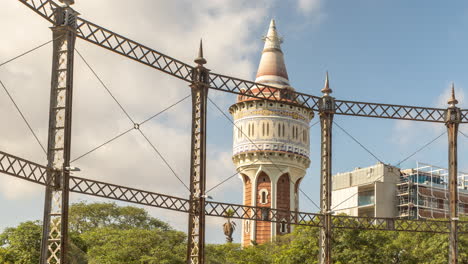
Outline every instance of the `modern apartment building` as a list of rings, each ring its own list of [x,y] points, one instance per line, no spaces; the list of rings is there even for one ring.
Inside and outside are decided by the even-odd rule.
[[[336,214],[343,213],[353,216],[390,217],[397,217],[414,219],[435,218],[448,218],[448,170],[428,164],[418,163],[415,168],[403,169],[380,163],[366,168],[357,168],[352,171],[333,175],[332,209]],[[459,190],[459,209],[460,215],[468,215],[468,174],[459,172],[458,176]]]

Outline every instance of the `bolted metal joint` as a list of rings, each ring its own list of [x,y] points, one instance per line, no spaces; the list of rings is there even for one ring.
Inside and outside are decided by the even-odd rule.
[[[55,11],[55,25],[58,26],[67,26],[73,28],[71,29],[76,29],[77,27],[77,22],[76,24],[77,17],[79,13],[67,5],[66,6],[62,6],[58,7]]]
[[[323,94],[322,98],[318,101],[319,111],[321,114],[324,113],[332,114],[335,113],[335,98],[330,96],[330,93],[332,93],[332,90],[330,89],[328,72],[326,72],[326,77],[324,87],[321,91]]]
[[[455,96],[455,92],[454,83],[452,83],[451,88],[451,97],[448,101],[449,106],[446,111],[445,116],[445,120],[446,124],[448,124],[461,123],[462,117],[460,108],[459,108],[455,105],[459,103]]]
[[[456,107],[448,107],[445,114],[445,123],[461,123],[462,117],[462,116],[460,108]]]
[[[335,98],[328,95],[325,96],[323,96],[319,101],[319,112],[322,113],[335,113]]]

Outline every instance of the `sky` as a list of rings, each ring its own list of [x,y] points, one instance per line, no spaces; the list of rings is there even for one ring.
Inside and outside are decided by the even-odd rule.
[[[172,1],[76,0],[74,7],[83,18],[192,65],[197,53],[199,39],[203,38],[206,65],[211,71],[250,80],[254,80],[263,45],[261,37],[266,34],[270,19],[274,18],[280,35],[285,39],[282,46],[291,85],[298,91],[319,96],[324,82],[325,71],[329,71],[332,94],[336,99],[446,108],[450,84],[454,81],[460,108],[467,108],[464,89],[467,85],[468,5],[467,1],[343,0],[290,0],[280,1],[176,0]],[[140,122],[191,93],[187,83],[78,39],[76,47],[134,119]],[[136,130],[71,164],[81,169],[77,176],[188,198],[188,192]],[[82,154],[133,126],[79,57],[75,56],[72,146],[72,159]],[[394,165],[445,131],[444,124],[437,124],[343,116],[334,116],[336,122],[385,163]],[[52,48],[49,44],[28,55],[0,67],[0,79],[7,87],[45,146],[47,142],[48,114]],[[188,185],[189,171],[191,107],[189,98],[141,127],[183,181]],[[0,30],[3,36],[0,46],[0,63],[52,39],[50,24],[18,1],[9,0],[0,2]],[[24,221],[42,219],[44,188],[6,175],[0,175],[0,207],[2,211],[0,230]],[[232,124],[212,105],[208,105],[207,185],[208,189],[235,173],[231,159],[232,147]],[[45,156],[4,91],[0,91],[0,150],[46,165]],[[378,161],[335,126],[333,142],[333,174],[375,164]],[[317,205],[319,200],[319,125],[311,128],[311,164],[301,187]],[[443,136],[422,151],[402,163],[401,168],[415,167],[417,161],[447,167],[447,137]],[[216,201],[242,203],[242,181],[235,177],[208,193]],[[183,214],[145,206],[151,215],[168,222],[176,229],[186,231],[188,217]],[[222,223],[225,219],[207,217],[207,243],[223,243]],[[211,90],[208,95],[227,113],[228,107],[236,101],[234,96]],[[467,171],[467,137],[459,136],[459,170]],[[302,195],[299,202],[301,211],[316,212],[317,208]],[[109,201],[71,193],[71,201]],[[234,232],[234,240],[240,242],[240,229]],[[468,129],[461,125],[460,130],[468,134]]]

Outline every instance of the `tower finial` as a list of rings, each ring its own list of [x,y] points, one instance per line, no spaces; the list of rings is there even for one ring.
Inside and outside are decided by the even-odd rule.
[[[203,56],[203,48],[202,39],[200,39],[200,44],[199,48],[198,57],[193,61],[196,63],[201,66],[202,65],[207,63],[206,59]]]
[[[59,0],[59,1],[67,6],[67,7],[74,4],[75,2],[75,0]]]
[[[320,91],[326,96],[328,96],[331,92],[332,94],[332,91],[329,86],[329,78],[328,71],[326,71],[326,76],[324,88]]]
[[[450,108],[451,107],[455,107],[456,104],[458,104],[458,100],[455,97],[455,93],[454,82],[452,82],[451,87],[451,97],[448,102]]]

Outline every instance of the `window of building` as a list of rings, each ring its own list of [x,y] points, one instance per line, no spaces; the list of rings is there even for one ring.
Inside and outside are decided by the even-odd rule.
[[[262,136],[265,136],[265,123],[262,123]]]
[[[280,223],[280,233],[283,233],[281,234],[287,233],[287,224],[286,220],[283,219]]]
[[[268,137],[269,135],[269,123],[267,123],[267,132],[266,133]]]
[[[282,128],[282,135],[284,138],[285,134],[285,126],[283,123]]]
[[[268,191],[266,189],[262,189],[261,191],[260,189],[260,203],[263,204],[267,204],[268,202]]]
[[[281,137],[281,124],[278,124],[278,137]]]
[[[246,219],[244,229],[245,233],[249,233],[250,231],[250,222],[251,221],[247,220]]]

